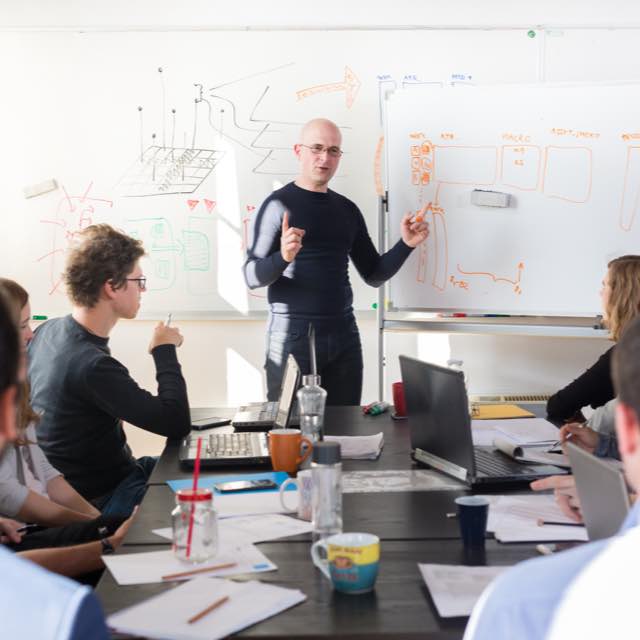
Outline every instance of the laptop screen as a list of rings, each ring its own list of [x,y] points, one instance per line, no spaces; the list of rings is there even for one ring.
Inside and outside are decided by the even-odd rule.
[[[419,449],[464,468],[473,475],[475,474],[473,446],[467,396],[462,372],[403,356],[399,357],[410,428],[412,450]]]
[[[275,428],[286,428],[287,426],[295,393],[299,384],[300,378],[300,371],[294,356],[289,354],[282,383],[278,406],[277,414],[274,423]]]
[[[591,541],[611,537],[617,533],[629,510],[630,502],[622,469],[614,461],[598,458],[569,442],[565,445],[567,454],[571,463],[584,521]]]

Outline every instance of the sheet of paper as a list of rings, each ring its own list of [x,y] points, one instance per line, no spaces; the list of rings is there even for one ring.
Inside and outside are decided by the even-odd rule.
[[[475,604],[484,590],[493,579],[509,567],[503,566],[488,566],[471,567],[458,565],[418,564],[419,568],[440,616],[447,617],[469,616]]]
[[[371,493],[417,491],[454,490],[467,489],[466,485],[436,471],[423,469],[413,470],[361,471],[344,472],[342,477],[343,485],[343,493]]]
[[[164,582],[162,577],[166,575],[231,563],[235,563],[235,566],[218,570],[213,570],[204,576],[209,577],[217,577],[277,570],[277,566],[270,561],[266,556],[253,545],[239,545],[235,546],[221,545],[219,551],[215,558],[203,563],[194,564],[182,562],[176,558],[171,550],[158,551],[108,556],[104,556],[103,560],[117,582],[121,585],[146,584]],[[175,580],[188,580],[194,576],[186,576]]]
[[[493,446],[493,443],[496,437],[500,435],[496,429],[493,422],[485,420],[472,420],[472,441],[475,446]]]
[[[216,495],[214,499],[214,505],[218,512],[220,518],[243,516],[248,515],[285,513],[288,511],[282,505],[279,492],[266,492],[252,492],[220,495]]]
[[[109,627],[121,633],[156,639],[171,638],[177,640],[215,640],[226,637],[283,611],[305,600],[305,594],[299,591],[253,581],[240,583],[224,580],[197,578],[138,604],[111,615],[107,620]],[[228,597],[228,600],[193,624],[186,621],[223,597]]]
[[[534,542],[557,541],[588,541],[587,530],[583,527],[572,526],[573,520],[564,515],[556,503],[553,495],[543,494],[532,494],[534,495],[484,496],[490,500],[490,504],[487,530],[494,533],[495,538],[502,542]],[[548,521],[567,523],[564,525],[538,525],[540,519]]]
[[[549,422],[541,418],[525,418],[523,419],[517,419],[501,420],[492,422],[493,428],[502,434],[505,435],[521,445],[547,442],[552,443],[558,441],[559,429]]]
[[[363,436],[325,436],[325,440],[339,442],[341,445],[341,455],[343,459],[377,459],[381,452],[383,445],[383,432],[376,433],[378,434]]]
[[[243,516],[223,519],[219,521],[218,526],[219,533],[222,544],[230,543],[245,544],[257,543],[312,532],[312,523],[295,518],[279,514],[265,514],[263,515]],[[172,529],[168,527],[161,529],[155,529],[151,533],[172,541]]]

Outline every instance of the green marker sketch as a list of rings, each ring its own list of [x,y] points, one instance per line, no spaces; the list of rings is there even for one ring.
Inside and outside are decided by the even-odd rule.
[[[149,291],[164,291],[169,289],[175,284],[177,268],[176,254],[181,254],[184,250],[182,244],[175,240],[170,222],[164,218],[141,218],[139,219],[130,219],[125,221],[127,233],[133,237],[141,240],[151,263],[151,270],[148,285]]]
[[[209,239],[206,234],[197,231],[183,230],[182,235],[184,246],[184,253],[183,255],[184,267],[186,271],[209,271],[211,267],[210,254],[210,246]]]

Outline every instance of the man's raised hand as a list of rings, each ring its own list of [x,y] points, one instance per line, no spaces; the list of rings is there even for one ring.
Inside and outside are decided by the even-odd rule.
[[[289,226],[288,213],[286,210],[283,215],[281,241],[281,254],[284,260],[289,263],[293,261],[302,247],[302,239],[305,233],[305,230]]]

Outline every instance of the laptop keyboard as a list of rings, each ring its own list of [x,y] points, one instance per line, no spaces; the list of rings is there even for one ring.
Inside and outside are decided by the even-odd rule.
[[[535,468],[516,462],[498,455],[493,454],[484,449],[474,448],[474,453],[476,470],[490,476],[496,476],[500,477],[505,476],[536,474]]]
[[[247,457],[253,454],[252,445],[251,433],[244,433],[239,433],[211,434],[209,437],[208,449],[207,454],[212,457]]]

